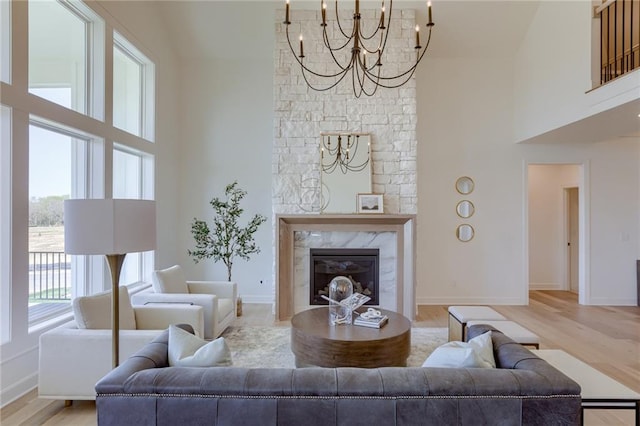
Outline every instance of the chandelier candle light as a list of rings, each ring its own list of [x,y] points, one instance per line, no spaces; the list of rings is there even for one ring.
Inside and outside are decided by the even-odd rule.
[[[304,53],[303,34],[299,35],[299,54],[296,53],[290,38],[289,29],[291,23],[290,18],[290,2],[286,0],[284,24],[286,28],[286,35],[289,46],[301,69],[302,75],[307,85],[312,89],[318,91],[324,91],[329,90],[336,86],[351,72],[353,91],[357,99],[363,94],[370,96],[374,95],[379,87],[388,88],[398,88],[410,80],[427,49],[431,39],[431,32],[434,25],[432,14],[431,1],[427,2],[428,20],[426,26],[428,30],[427,40],[424,48],[420,42],[420,27],[416,24],[415,31],[415,45],[416,59],[414,64],[408,69],[396,75],[387,75],[382,72],[384,54],[390,27],[393,8],[393,0],[388,0],[388,14],[383,0],[375,30],[369,33],[364,30],[364,25],[360,10],[360,0],[355,0],[355,9],[353,15],[353,23],[350,32],[346,32],[340,20],[339,13],[338,0],[335,1],[335,20],[330,26],[334,29],[333,34],[342,35],[343,39],[339,41],[330,41],[327,28],[331,23],[327,18],[327,5],[324,0],[321,1],[321,22],[323,43],[334,61],[334,70],[327,73],[315,71],[304,63]],[[326,85],[316,85],[315,80],[327,79]],[[373,59],[367,66],[367,54],[373,55]],[[350,45],[352,53],[341,56],[341,52],[346,52]],[[312,79],[314,83],[310,81],[309,74],[313,75]]]

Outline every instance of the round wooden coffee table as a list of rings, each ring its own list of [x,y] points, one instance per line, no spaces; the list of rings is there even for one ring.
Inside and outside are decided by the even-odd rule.
[[[297,367],[311,366],[330,367],[352,367],[371,368],[397,366],[406,366],[406,360],[410,352],[411,323],[408,319],[397,313],[380,309],[389,319],[388,323],[380,329],[351,325],[341,325],[333,326],[329,324],[328,315],[328,307],[320,307],[301,312],[293,316],[291,320],[291,345],[295,358]]]

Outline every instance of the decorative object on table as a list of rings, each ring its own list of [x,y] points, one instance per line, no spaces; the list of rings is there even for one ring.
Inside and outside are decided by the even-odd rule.
[[[376,213],[380,214],[384,212],[383,199],[383,194],[365,193],[357,194],[357,209],[358,213]]]
[[[351,324],[352,320],[352,307],[346,303],[353,294],[353,286],[351,281],[349,278],[342,276],[338,276],[333,278],[329,286],[329,323],[332,325]]]
[[[155,201],[126,199],[71,199],[64,201],[64,214],[65,252],[74,255],[105,255],[110,270],[112,281],[112,358],[114,367],[119,364],[119,290],[118,292],[120,272],[127,253],[148,251],[156,248],[156,226]]]
[[[239,257],[245,260],[249,260],[251,254],[256,254],[260,252],[260,248],[255,244],[254,235],[260,225],[266,221],[266,217],[257,213],[249,222],[246,227],[241,227],[238,222],[240,217],[244,211],[240,206],[240,201],[246,196],[246,192],[238,187],[237,180],[225,187],[226,200],[222,200],[216,197],[212,199],[210,203],[214,211],[213,231],[205,221],[194,218],[191,229],[196,245],[195,250],[188,250],[188,254],[193,257],[195,263],[204,259],[212,258],[216,261],[222,261],[227,268],[228,280],[231,281],[234,258]]]
[[[381,311],[373,308],[368,308],[366,312],[361,313],[355,312],[358,316],[354,319],[353,324],[355,325],[368,327],[375,328],[380,328],[384,326],[388,321],[388,316],[381,313]]]
[[[387,10],[383,1],[379,14],[375,13],[374,21],[367,24],[360,11],[360,0],[355,0],[352,27],[346,28],[339,17],[340,6],[336,0],[335,7],[335,21],[327,13],[327,3],[321,1],[321,37],[327,52],[331,52],[335,65],[326,70],[316,69],[310,65],[318,62],[315,57],[310,63],[304,64],[304,44],[303,33],[299,37],[299,49],[297,53],[289,36],[290,18],[290,9],[289,0],[286,0],[285,18],[284,22],[288,44],[294,57],[300,66],[304,80],[311,89],[318,91],[329,90],[338,85],[350,71],[354,96],[358,98],[363,94],[370,96],[376,93],[378,87],[389,88],[398,88],[408,82],[413,76],[429,45],[433,26],[431,2],[427,2],[428,21],[426,27],[428,32],[424,48],[420,42],[420,26],[415,26],[415,63],[406,70],[392,70],[387,73],[384,65],[393,62],[390,56],[401,52],[393,52],[389,55],[385,55],[385,49],[392,22],[393,0],[389,0]],[[340,63],[341,53],[347,54],[348,62]],[[314,47],[310,51],[319,52],[325,49],[318,50]],[[367,53],[371,59],[367,62]],[[337,39],[332,39],[334,33]]]

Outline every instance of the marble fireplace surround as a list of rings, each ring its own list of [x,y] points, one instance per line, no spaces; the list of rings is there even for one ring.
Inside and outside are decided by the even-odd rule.
[[[323,232],[396,232],[396,274],[397,280],[395,310],[413,321],[416,311],[415,300],[415,257],[416,247],[415,234],[416,228],[415,224],[416,216],[411,214],[347,214],[343,215],[306,214],[302,215],[276,215],[276,232],[278,239],[276,254],[276,304],[275,308],[276,320],[289,320],[294,314],[294,290],[295,260],[294,249],[295,233],[308,231]]]

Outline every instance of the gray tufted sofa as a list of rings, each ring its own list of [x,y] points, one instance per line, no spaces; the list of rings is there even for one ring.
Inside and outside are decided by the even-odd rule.
[[[382,368],[377,369],[331,368],[273,369],[228,367],[210,368],[168,367],[167,354],[168,333],[166,331],[96,383],[98,425],[206,425],[399,425],[571,425],[580,423],[580,389],[579,385],[498,331],[493,333],[494,353],[498,369]],[[485,325],[477,325],[469,328],[469,339],[492,328]]]

